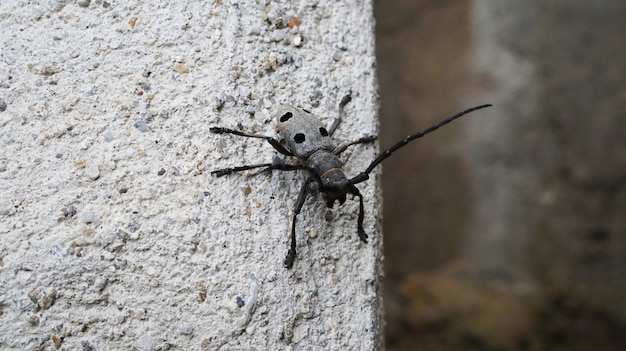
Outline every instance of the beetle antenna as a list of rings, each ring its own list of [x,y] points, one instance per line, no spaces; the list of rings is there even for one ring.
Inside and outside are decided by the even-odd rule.
[[[491,104],[484,104],[467,109],[445,119],[436,124],[414,134],[408,136],[404,139],[384,151],[375,158],[370,164],[365,171],[362,172],[350,180],[350,184],[357,184],[366,180],[369,179],[369,175],[375,167],[387,158],[393,153],[410,142],[438,129],[439,128],[465,115],[477,110],[492,106]]]

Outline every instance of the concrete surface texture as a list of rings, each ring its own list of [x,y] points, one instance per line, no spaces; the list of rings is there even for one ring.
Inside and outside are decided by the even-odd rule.
[[[359,242],[356,230],[358,202],[351,198],[329,216],[319,196],[309,197],[297,224],[299,255],[292,271],[282,268],[296,195],[306,175],[300,172],[244,173],[221,178],[211,177],[208,171],[237,165],[270,162],[277,153],[265,141],[210,134],[209,127],[217,125],[275,136],[273,109],[278,103],[300,106],[320,115],[328,125],[335,118],[339,99],[352,90],[353,101],[346,107],[346,116],[335,137],[344,141],[377,132],[377,102],[371,1],[170,1],[160,2],[83,0],[75,1],[52,0],[39,3],[2,1],[0,10],[0,350],[192,350],[368,350],[381,349],[381,276],[380,200],[377,174],[359,187],[365,198],[365,229],[371,237],[368,245]],[[354,176],[377,153],[374,145],[351,147],[345,171]]]

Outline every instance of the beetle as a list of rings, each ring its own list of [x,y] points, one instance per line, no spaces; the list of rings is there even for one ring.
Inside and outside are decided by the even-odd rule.
[[[423,136],[471,112],[491,106],[491,104],[485,104],[473,107],[457,113],[423,130],[406,137],[378,155],[364,171],[351,178],[347,177],[342,169],[343,163],[339,157],[349,146],[377,141],[377,136],[368,136],[337,146],[331,138],[342,120],[345,105],[351,101],[351,94],[347,94],[339,103],[338,116],[327,130],[320,120],[307,110],[287,105],[278,106],[276,115],[281,141],[269,136],[245,133],[239,130],[220,127],[211,127],[210,132],[217,134],[229,134],[243,137],[264,139],[277,151],[283,155],[297,158],[299,163],[288,163],[276,157],[273,162],[213,170],[211,174],[219,177],[252,169],[278,170],[285,171],[304,170],[308,171],[308,177],[301,187],[295,205],[291,228],[290,247],[283,263],[287,269],[292,268],[296,255],[296,220],[304,204],[310,184],[315,181],[326,202],[327,208],[332,208],[337,201],[340,205],[345,203],[348,193],[359,198],[359,212],[357,222],[358,237],[363,243],[367,243],[368,236],[363,228],[364,216],[364,206],[363,197],[356,185],[369,179],[369,175],[375,167],[396,151],[410,142]]]

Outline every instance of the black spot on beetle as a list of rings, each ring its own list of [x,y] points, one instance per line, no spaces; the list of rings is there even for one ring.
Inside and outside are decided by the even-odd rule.
[[[290,112],[285,113],[283,116],[280,117],[280,122],[285,122],[290,119],[294,115]]]
[[[324,137],[328,136],[329,134],[327,130],[323,127],[320,127],[319,132],[320,130],[320,134]]]
[[[303,109],[304,112],[311,114],[311,112],[309,110]]]
[[[297,133],[294,137],[294,141],[299,144],[304,142],[305,140],[305,134],[301,133]]]

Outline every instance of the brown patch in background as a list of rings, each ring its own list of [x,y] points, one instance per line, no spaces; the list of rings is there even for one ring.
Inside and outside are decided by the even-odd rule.
[[[386,262],[385,295],[387,328],[386,335],[388,345],[392,345],[396,340],[406,338],[398,316],[405,314],[404,306],[398,304],[400,287],[405,276],[411,272],[438,267],[456,256],[464,240],[463,232],[471,206],[471,196],[466,171],[462,162],[451,150],[458,136],[458,130],[452,125],[407,146],[385,162],[383,168],[385,256]],[[469,39],[467,16],[469,1],[418,1],[398,0],[389,2],[378,2],[376,7],[377,31],[378,73],[381,93],[380,130],[381,148],[387,147],[411,133],[421,130],[462,109],[459,98],[468,70],[466,59]]]
[[[482,96],[509,96],[507,101],[486,101],[500,106],[498,128],[509,128],[493,138],[492,154],[476,156],[477,164],[468,165],[461,151],[467,143],[463,119],[402,149],[383,164],[385,268],[386,351],[413,350],[626,350],[626,158],[626,120],[623,115],[626,98],[626,48],[624,44],[626,3],[608,0],[590,2],[582,0],[482,2],[492,16],[503,16],[493,46],[532,68],[532,80],[510,88],[507,78],[494,82],[488,74],[477,78],[469,59],[473,49],[470,17],[473,1],[388,0],[376,2],[378,73],[381,97],[381,149],[466,107],[467,96],[474,90],[483,90]],[[513,204],[501,202],[506,216],[475,221],[475,209],[497,197],[500,188],[490,186],[495,178]],[[483,268],[478,252],[516,256],[509,267]],[[467,246],[479,237],[480,250],[468,254]],[[485,178],[477,179],[476,167],[484,170]],[[520,78],[520,72],[512,65],[512,78]],[[513,95],[499,94],[497,89],[511,89]],[[522,97],[516,93],[536,94],[537,98]],[[477,184],[492,191],[486,197]],[[488,236],[496,232],[500,245]]]

